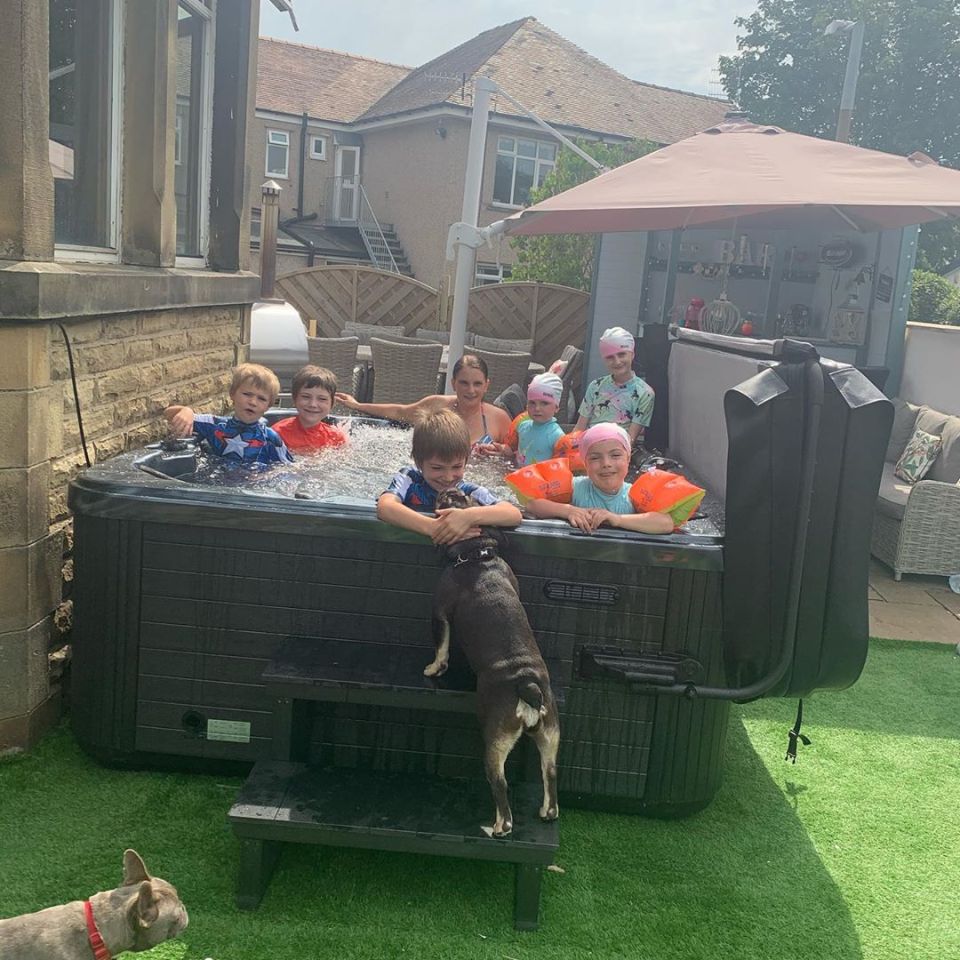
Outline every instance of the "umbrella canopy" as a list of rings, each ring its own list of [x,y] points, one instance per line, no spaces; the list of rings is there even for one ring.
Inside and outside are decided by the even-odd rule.
[[[509,235],[624,232],[679,229],[738,221],[741,226],[758,225],[799,227],[808,223],[869,232],[960,216],[960,171],[944,168],[920,152],[906,158],[733,119],[643,157],[521,211],[507,221]]]

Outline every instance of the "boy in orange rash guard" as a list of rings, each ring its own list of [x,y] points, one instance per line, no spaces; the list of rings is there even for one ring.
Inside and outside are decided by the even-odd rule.
[[[299,454],[315,453],[326,447],[343,445],[347,439],[342,430],[323,421],[330,415],[337,387],[336,379],[331,370],[307,364],[294,377],[292,383],[293,402],[297,410],[297,416],[285,419],[273,424],[273,428],[281,437],[289,449]]]

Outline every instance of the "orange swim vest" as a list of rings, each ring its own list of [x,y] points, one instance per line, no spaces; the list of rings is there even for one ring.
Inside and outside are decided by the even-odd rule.
[[[661,512],[670,515],[675,525],[679,526],[688,520],[696,510],[705,494],[705,490],[695,485],[679,474],[653,469],[640,474],[629,490],[629,499],[638,512]]]
[[[580,441],[585,431],[574,431],[563,436],[556,442],[553,452],[555,457],[564,457],[568,459],[571,470],[575,473],[586,473],[585,465],[579,451]]]
[[[525,466],[507,475],[504,480],[516,494],[522,506],[533,499],[545,499],[561,503],[571,503],[573,488],[573,476],[568,461],[564,458],[554,458]]]
[[[529,418],[529,413],[523,412],[515,417],[512,421],[504,442],[508,446],[514,451],[518,450],[519,445],[518,432],[518,427],[521,422]]]

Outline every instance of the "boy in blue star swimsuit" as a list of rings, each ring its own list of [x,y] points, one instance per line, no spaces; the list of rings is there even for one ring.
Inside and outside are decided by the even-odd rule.
[[[191,407],[175,405],[166,408],[164,415],[176,437],[197,436],[211,452],[226,459],[247,463],[290,463],[293,459],[280,436],[261,419],[279,395],[279,381],[273,372],[261,365],[246,363],[234,368],[229,395],[235,411],[232,416],[216,416],[209,414],[195,414]]]

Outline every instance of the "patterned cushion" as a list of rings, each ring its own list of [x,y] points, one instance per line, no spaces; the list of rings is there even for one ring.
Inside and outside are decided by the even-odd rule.
[[[939,453],[942,443],[941,438],[917,428],[910,439],[897,463],[894,471],[896,476],[905,481],[912,484],[922,479],[932,465]]]

